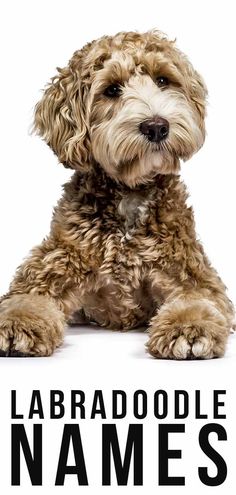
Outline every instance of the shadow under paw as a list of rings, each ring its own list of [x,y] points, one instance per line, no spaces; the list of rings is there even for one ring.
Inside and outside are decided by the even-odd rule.
[[[13,349],[9,349],[6,351],[4,351],[0,349],[0,357],[34,357],[33,355],[21,352]]]

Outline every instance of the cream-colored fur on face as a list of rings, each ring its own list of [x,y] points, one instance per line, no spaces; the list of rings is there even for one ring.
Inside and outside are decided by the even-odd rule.
[[[131,32],[104,37],[90,43],[75,53],[69,63],[51,80],[35,110],[35,129],[58,156],[60,162],[76,171],[64,188],[63,195],[54,211],[49,235],[30,254],[17,271],[7,294],[0,299],[0,356],[48,356],[61,344],[66,322],[73,324],[93,322],[108,328],[125,331],[146,324],[150,336],[147,348],[151,355],[158,358],[182,359],[219,357],[223,355],[234,316],[234,308],[227,296],[225,286],[211,265],[196,235],[192,209],[188,207],[186,189],[179,176],[180,161],[189,159],[202,146],[205,136],[204,120],[207,90],[201,77],[181,51],[161,33],[155,30],[142,34]],[[170,133],[160,142],[151,142],[140,132],[140,124],[152,118],[167,119]],[[119,85],[119,96],[110,99],[106,89],[113,84]],[[158,84],[160,77],[168,81],[164,87]]]
[[[134,186],[149,179],[158,173],[177,173],[179,169],[179,161],[176,162],[176,156],[187,159],[203,144],[204,136],[194,115],[194,110],[184,94],[174,89],[167,89],[163,91],[158,87],[150,76],[139,74],[131,77],[124,87],[119,109],[111,121],[104,118],[100,124],[91,125],[91,138],[93,154],[98,163],[102,163],[104,168],[112,177],[121,179],[130,186]],[[140,134],[139,127],[140,122],[145,121],[155,115],[167,119],[170,125],[170,132],[167,140],[155,148]],[[131,177],[129,170],[130,164],[133,172]],[[124,165],[121,170],[119,166],[122,162]]]

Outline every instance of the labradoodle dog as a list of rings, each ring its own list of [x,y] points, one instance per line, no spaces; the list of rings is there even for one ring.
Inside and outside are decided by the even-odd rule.
[[[64,193],[53,213],[50,235],[38,246],[33,249],[29,257],[18,269],[8,292],[0,301],[0,347],[2,356],[48,356],[62,343],[65,323],[91,322],[113,329],[127,330],[148,324],[150,338],[147,346],[152,357],[177,359],[218,357],[223,355],[234,315],[233,306],[227,296],[225,287],[204,253],[203,247],[196,237],[193,213],[186,203],[187,192],[179,176],[180,160],[186,160],[202,146],[205,136],[204,121],[207,90],[202,79],[176,45],[157,30],[141,34],[130,32],[104,37],[86,45],[82,50],[75,52],[67,67],[58,70],[58,75],[51,80],[35,110],[35,130],[53,150],[62,164],[75,170],[73,177],[64,187]]]

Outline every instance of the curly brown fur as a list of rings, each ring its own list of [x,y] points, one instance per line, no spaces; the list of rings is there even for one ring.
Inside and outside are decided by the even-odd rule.
[[[202,246],[196,238],[193,213],[186,203],[186,190],[178,175],[181,159],[186,160],[203,145],[205,133],[204,125],[206,90],[203,80],[173,42],[157,31],[145,33],[119,33],[113,37],[104,37],[87,45],[73,56],[66,68],[58,69],[58,75],[52,79],[35,111],[35,129],[43,137],[65,166],[73,168],[75,172],[70,182],[64,186],[64,193],[54,212],[50,234],[19,268],[7,294],[3,296],[0,308],[0,347],[5,355],[49,355],[62,341],[65,321],[73,323],[93,321],[108,328],[126,330],[145,324],[149,325],[150,340],[147,346],[152,356],[177,359],[218,357],[223,355],[234,314],[233,307],[226,294],[225,287],[204,253]],[[169,121],[169,133],[164,140],[152,142],[140,132],[140,124],[158,116]],[[118,87],[117,96],[112,98],[106,91],[112,84]]]

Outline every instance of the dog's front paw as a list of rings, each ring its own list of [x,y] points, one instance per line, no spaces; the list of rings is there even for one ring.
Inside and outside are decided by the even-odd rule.
[[[44,296],[30,295],[14,295],[2,302],[0,306],[0,356],[11,357],[44,356],[48,356],[52,354],[55,348],[59,346],[62,340],[64,325],[64,317],[53,302]]]
[[[150,338],[147,347],[150,354],[157,358],[182,359],[209,359],[215,357],[220,357],[224,354],[227,338],[229,331],[227,327],[225,318],[221,314],[212,304],[206,301],[196,301],[190,304],[180,302],[167,305],[161,309],[159,315],[153,318],[150,329]]]
[[[224,354],[225,346],[225,339],[222,341],[213,337],[207,328],[208,326],[208,322],[202,322],[200,326],[190,325],[182,326],[182,327],[166,329],[167,333],[163,335],[163,333],[158,331],[152,334],[147,345],[150,354],[158,358],[181,359],[192,359],[196,358],[209,359],[215,357],[219,357]]]

